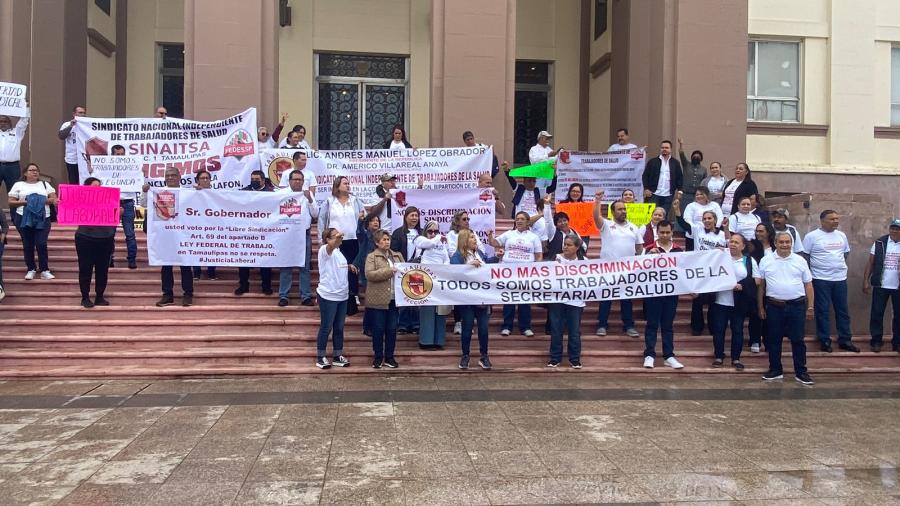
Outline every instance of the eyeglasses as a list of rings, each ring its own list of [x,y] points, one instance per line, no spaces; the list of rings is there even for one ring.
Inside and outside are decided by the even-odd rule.
[[[461,218],[461,221],[466,221],[466,222],[470,221],[470,218],[468,217],[465,217]]]
[[[426,233],[426,235],[433,235],[437,233],[437,230],[428,230],[424,233]]]

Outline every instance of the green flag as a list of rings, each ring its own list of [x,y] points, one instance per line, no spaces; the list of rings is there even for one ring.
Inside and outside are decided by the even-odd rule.
[[[555,174],[555,159],[547,159],[547,160],[534,164],[520,167],[512,170],[509,172],[510,176],[517,177],[529,177],[545,179],[553,179]]]

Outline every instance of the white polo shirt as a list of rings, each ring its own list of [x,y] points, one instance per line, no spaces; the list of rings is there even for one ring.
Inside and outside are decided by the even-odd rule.
[[[845,234],[839,230],[831,232],[826,232],[821,229],[817,229],[807,234],[803,241],[803,245],[810,257],[810,268],[815,279],[830,281],[842,281],[847,279],[847,267],[844,255],[850,252],[849,242]]]
[[[783,301],[793,300],[805,296],[804,283],[811,282],[813,277],[805,259],[793,252],[788,257],[783,257],[777,254],[764,257],[759,264],[759,269],[755,277],[759,279],[764,279],[766,283],[766,296]]]
[[[894,242],[888,237],[886,243],[884,263],[883,267],[881,285],[882,289],[896,289],[900,288],[900,242]],[[874,243],[870,250],[870,255],[875,255],[875,246]]]
[[[803,242],[802,237],[798,230],[792,225],[786,223],[786,227],[784,231],[775,230],[775,232],[782,232],[786,231],[791,234],[793,241],[793,247],[792,251],[795,253],[804,253],[806,252],[803,246]],[[774,238],[771,239],[774,241]]]
[[[692,225],[703,226],[702,219],[703,214],[707,211],[712,211],[716,216],[716,226],[720,226],[724,215],[723,214],[720,205],[716,202],[710,201],[705,206],[695,201],[690,203],[685,207],[683,215],[684,220]],[[689,238],[693,238],[692,231],[686,231],[686,236]]]
[[[626,257],[635,256],[635,245],[644,245],[642,233],[637,226],[627,221],[623,224],[619,224],[613,220],[604,220],[601,232],[601,247],[600,258],[604,260],[616,259]]]
[[[716,296],[715,303],[724,306],[734,307],[734,290],[726,290],[724,291],[716,292]],[[745,257],[737,259],[732,258],[735,271],[735,276],[738,282],[746,278],[748,274],[745,262]],[[751,275],[754,278],[759,278],[759,270],[757,262],[753,258],[749,258],[751,265],[752,272]]]
[[[318,186],[317,178],[313,172],[307,167],[301,170],[304,177],[303,190],[309,190]],[[289,187],[289,182],[291,173],[298,169],[292,168],[283,172],[280,180],[277,186],[284,188]]]
[[[540,238],[535,234],[529,230],[522,232],[514,229],[503,233],[496,239],[500,244],[504,246],[504,255],[502,259],[502,263],[526,263],[535,261],[535,253],[542,253],[542,246]]]
[[[64,161],[68,164],[77,164],[77,158],[76,135],[74,127],[70,132],[65,141],[65,152]],[[72,121],[66,121],[60,126],[59,130],[62,131],[70,127]]]
[[[738,212],[731,215],[729,219],[729,231],[733,233],[740,233],[747,241],[754,240],[756,227],[762,220],[756,215],[752,213],[742,213]]]

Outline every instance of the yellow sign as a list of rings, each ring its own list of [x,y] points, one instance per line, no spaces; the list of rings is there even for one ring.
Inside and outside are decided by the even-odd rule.
[[[652,214],[656,207],[656,203],[626,203],[627,220],[634,224],[640,226],[650,223]],[[608,218],[613,219],[611,204],[608,208]]]

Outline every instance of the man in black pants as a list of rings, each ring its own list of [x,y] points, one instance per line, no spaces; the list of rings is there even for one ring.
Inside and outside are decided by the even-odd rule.
[[[263,170],[254,170],[251,174],[251,184],[241,189],[244,191],[253,191],[270,192],[275,191],[272,183],[266,179]],[[235,295],[242,295],[249,292],[249,285],[250,267],[239,267],[239,286],[234,292]],[[272,268],[260,267],[260,272],[262,288],[262,292],[266,295],[272,295]]]
[[[161,266],[161,274],[162,296],[155,306],[162,307],[169,306],[174,304],[174,275],[172,266]],[[182,305],[186,307],[191,306],[193,301],[193,278],[190,266],[180,266],[181,285],[183,290],[183,294]],[[167,188],[180,188],[180,173],[177,168],[171,166],[166,168],[165,175],[165,184]],[[149,184],[145,184],[143,188],[145,193],[150,189]],[[153,206],[156,207],[156,202],[153,202]]]

